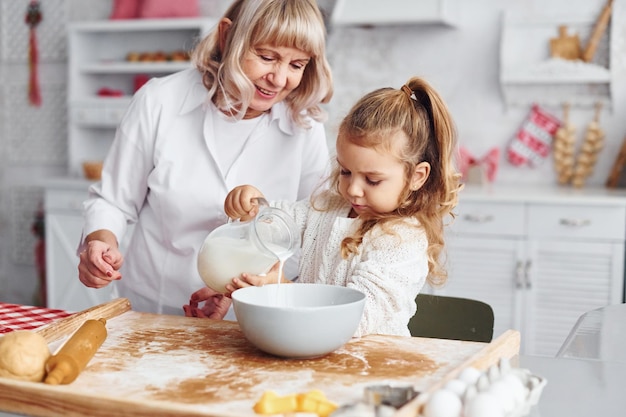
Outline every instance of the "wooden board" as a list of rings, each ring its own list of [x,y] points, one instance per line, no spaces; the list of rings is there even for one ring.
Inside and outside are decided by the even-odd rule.
[[[550,56],[554,58],[560,58],[568,60],[575,60],[580,59],[581,51],[580,41],[577,34],[571,35],[567,34],[567,26],[561,25],[559,28],[559,33],[558,37],[550,39]]]
[[[72,384],[57,386],[0,378],[0,410],[40,416],[198,416],[249,417],[256,416],[251,407],[267,389],[282,395],[319,389],[331,400],[341,405],[361,400],[364,388],[369,385],[394,383],[411,384],[418,391],[426,392],[436,388],[469,365],[484,370],[502,357],[511,358],[519,352],[519,332],[508,331],[489,344],[435,339],[373,335],[354,339],[338,350],[322,358],[303,360],[280,359],[260,352],[243,337],[236,322],[150,314],[128,311],[107,321],[108,337],[85,369]],[[420,403],[419,397],[398,411],[399,416],[415,416]]]

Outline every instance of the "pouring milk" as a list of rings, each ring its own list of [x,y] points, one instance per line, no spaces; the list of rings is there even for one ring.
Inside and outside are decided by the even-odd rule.
[[[207,236],[199,252],[197,262],[198,272],[206,285],[216,291],[223,293],[227,291],[225,286],[242,273],[248,273],[259,275],[267,273],[275,263],[279,261],[279,281],[281,276],[284,263],[295,251],[300,245],[300,236],[293,219],[282,210],[262,205],[258,214],[253,220],[246,222],[230,222],[217,228]]]

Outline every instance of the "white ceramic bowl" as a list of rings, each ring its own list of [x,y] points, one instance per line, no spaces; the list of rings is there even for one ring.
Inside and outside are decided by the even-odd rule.
[[[320,284],[287,283],[289,284],[271,284],[260,287],[250,287],[239,289],[232,293],[234,311],[240,327],[245,337],[260,350],[277,356],[289,358],[310,358],[322,356],[334,351],[349,341],[356,331],[361,320],[365,303],[365,295],[359,291],[348,287]]]

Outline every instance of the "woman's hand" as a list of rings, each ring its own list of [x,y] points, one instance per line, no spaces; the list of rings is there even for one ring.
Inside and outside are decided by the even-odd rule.
[[[183,309],[186,317],[193,317],[217,319],[223,319],[228,311],[232,301],[227,295],[219,293],[207,287],[205,287],[191,294],[189,305],[183,305]],[[205,303],[201,307],[201,303]]]
[[[232,219],[239,219],[243,221],[247,221],[253,218],[257,215],[259,209],[259,205],[255,198],[264,198],[263,194],[256,188],[250,185],[243,185],[233,188],[228,194],[225,200],[224,206],[224,210],[227,216]]]
[[[117,245],[117,241],[112,233],[108,231],[98,231],[87,236],[85,249],[80,252],[78,269],[79,279],[85,286],[92,288],[102,288],[110,284],[112,281],[121,279],[121,274],[119,270],[123,263],[123,256],[119,250]]]

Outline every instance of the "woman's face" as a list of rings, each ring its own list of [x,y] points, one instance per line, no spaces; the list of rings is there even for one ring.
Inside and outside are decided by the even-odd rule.
[[[244,55],[243,66],[243,71],[255,86],[255,94],[244,118],[254,118],[267,111],[276,103],[281,101],[300,84],[306,66],[311,58],[307,53],[292,47],[282,47],[267,45],[259,45]]]

